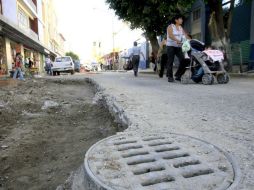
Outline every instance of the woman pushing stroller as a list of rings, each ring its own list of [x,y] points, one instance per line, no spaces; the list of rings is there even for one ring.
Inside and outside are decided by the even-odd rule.
[[[189,37],[186,33],[182,27],[183,21],[183,17],[180,15],[178,15],[173,18],[172,22],[173,23],[168,26],[167,31],[167,40],[166,44],[167,48],[167,58],[168,56],[167,64],[167,68],[168,82],[174,82],[174,80],[175,80],[181,81],[181,77],[184,73],[186,69],[186,65],[184,61],[184,56],[181,48],[182,44],[185,39],[189,39]],[[175,79],[173,77],[173,64],[175,56],[177,56],[179,60],[179,66],[177,71],[175,74]]]

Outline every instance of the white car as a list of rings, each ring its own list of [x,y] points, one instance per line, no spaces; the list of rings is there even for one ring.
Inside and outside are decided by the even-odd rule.
[[[88,64],[84,64],[83,67],[85,70],[86,71],[91,71],[92,70],[92,66]]]
[[[60,75],[61,72],[65,73],[69,73],[74,74],[75,70],[74,72],[74,63],[71,57],[70,56],[67,56],[63,57],[57,57],[55,60],[55,62],[53,62],[51,70],[52,70],[53,75],[57,75],[56,74]]]

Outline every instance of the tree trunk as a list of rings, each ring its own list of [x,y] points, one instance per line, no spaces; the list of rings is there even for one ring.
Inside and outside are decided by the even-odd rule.
[[[227,65],[225,68],[226,70],[231,71],[232,69],[232,64],[230,60],[228,60],[232,57],[230,45],[230,39],[231,29],[233,17],[233,11],[235,4],[235,0],[231,0],[231,2],[229,10],[229,14],[227,22],[227,24],[226,29],[227,27],[226,38],[227,43],[226,46],[226,54],[227,52],[225,59],[228,64]]]
[[[147,36],[151,44],[152,48],[152,52],[154,52],[155,56],[157,56],[159,48],[159,45],[156,33],[151,33],[153,34],[148,34]]]
[[[213,23],[212,27],[216,27],[216,29],[212,28],[209,29],[214,30],[213,32],[210,32],[215,35],[211,37],[214,39],[213,45],[219,48],[224,50],[224,54],[225,58],[224,57],[225,66],[226,70],[231,70],[232,66],[230,60],[231,55],[230,48],[230,35],[232,20],[233,11],[235,2],[235,0],[232,0],[230,6],[229,13],[229,17],[226,24],[227,31],[226,33],[224,22],[224,15],[222,5],[222,1],[220,0],[208,0],[208,4],[211,9],[212,14],[210,19],[214,19],[214,21],[210,21],[210,23]],[[214,16],[214,18],[211,17]]]
[[[226,34],[228,40],[229,39],[230,39],[231,28],[232,24],[233,15],[233,11],[235,3],[235,0],[232,0],[230,6],[229,10],[229,14],[227,22],[227,36]]]
[[[212,10],[210,11],[215,13],[215,20],[217,25],[217,29],[218,35],[221,39],[225,37],[225,32],[223,16],[222,1],[220,0],[208,0],[208,4],[211,9]]]

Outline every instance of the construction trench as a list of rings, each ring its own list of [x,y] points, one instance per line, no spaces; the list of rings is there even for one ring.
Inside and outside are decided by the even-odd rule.
[[[154,134],[123,132],[126,128],[132,124],[125,112],[118,104],[114,97],[104,93],[103,89],[91,79],[82,80],[66,79],[36,79],[22,83],[13,81],[1,82],[0,101],[0,112],[1,116],[0,131],[0,157],[1,161],[0,172],[0,190],[11,189],[53,189],[62,190],[66,189],[85,190],[120,190],[135,189],[146,190],[179,189],[186,190],[195,185],[195,189],[205,189],[209,190],[220,189],[234,189],[239,182],[240,172],[235,161],[230,155],[219,148],[205,141],[191,137],[178,134],[172,134],[152,133]]]

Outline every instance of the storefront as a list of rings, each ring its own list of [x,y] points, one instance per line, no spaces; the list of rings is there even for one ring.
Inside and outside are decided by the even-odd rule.
[[[10,47],[9,45],[10,49],[8,50],[7,48],[7,51],[10,51],[11,57],[12,68],[10,69],[13,69],[15,64],[16,55],[19,54],[21,54],[23,57],[22,45],[17,43],[13,41],[10,41]]]
[[[23,61],[25,62],[29,57],[34,63],[33,68],[37,69],[37,72],[43,72],[44,70],[44,64],[45,56],[52,55],[52,57],[57,55],[53,52],[47,50],[41,42],[32,38],[25,33],[24,34],[22,30],[18,30],[14,25],[4,18],[0,18],[0,28],[1,26],[0,35],[0,53],[1,73],[9,74],[9,73],[13,68],[15,61],[16,54],[19,53],[23,56]]]

